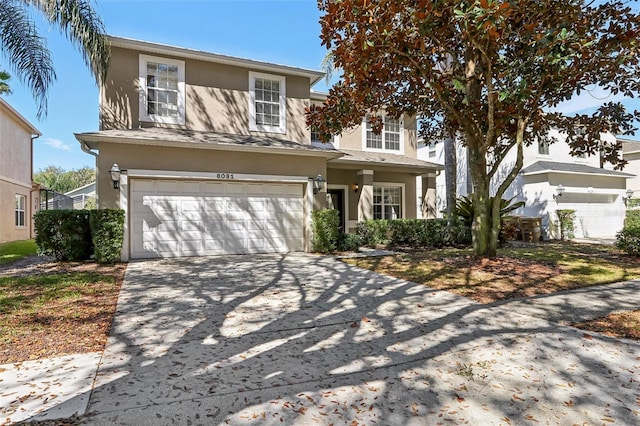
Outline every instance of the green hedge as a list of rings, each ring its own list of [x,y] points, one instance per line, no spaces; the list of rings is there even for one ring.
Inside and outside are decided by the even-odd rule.
[[[640,210],[627,210],[625,219],[624,223],[624,227],[627,228],[640,228]]]
[[[626,252],[631,255],[636,256],[640,256],[640,226],[636,227],[626,227],[616,235],[616,247]]]
[[[91,236],[89,218],[89,211],[85,210],[43,210],[36,213],[34,217],[36,236],[36,243],[39,254],[53,256],[59,261],[79,261],[89,259],[92,253]]]
[[[326,253],[335,251],[338,247],[339,230],[340,222],[338,210],[328,209],[316,210],[312,212],[312,248],[314,252]]]
[[[115,209],[103,209],[99,210],[91,210],[89,217],[93,247],[94,248],[95,258],[98,263],[112,263],[120,261],[124,232],[124,211]]]
[[[471,229],[460,222],[449,227],[446,219],[395,219],[393,220],[370,220],[359,223],[357,229],[357,233],[360,237],[362,244],[373,247],[379,244],[394,246],[406,246],[415,248],[426,247],[437,248],[447,246],[454,246],[467,245],[471,243]]]
[[[89,259],[95,252],[96,260],[101,263],[111,263],[119,260],[123,239],[124,211],[113,209],[101,209],[99,210],[43,210],[36,213],[34,217],[37,247],[40,254],[53,256],[59,261],[80,261]]]

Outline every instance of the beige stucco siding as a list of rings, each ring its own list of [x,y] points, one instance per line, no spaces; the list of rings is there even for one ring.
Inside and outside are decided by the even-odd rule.
[[[417,158],[417,125],[415,117],[410,117],[405,115],[403,119],[404,125],[403,139],[404,141],[404,155],[413,158]],[[348,129],[345,129],[340,136],[340,149],[363,151],[364,149],[364,140],[363,125]],[[387,151],[390,153],[395,153],[391,151]]]
[[[172,126],[201,131],[212,131],[239,134],[266,134],[259,132],[252,132],[249,128],[249,74],[252,69],[204,61],[157,55],[149,55],[163,58],[184,61],[185,65],[185,126]],[[112,51],[112,60],[107,82],[101,91],[101,130],[135,128],[158,125],[151,122],[140,122],[139,113],[139,95],[138,86],[140,54],[147,53],[114,47]],[[310,143],[310,130],[306,127],[304,113],[309,104],[309,81],[307,77],[285,75],[286,97],[286,134],[276,134],[280,138],[306,143]]]
[[[122,169],[137,169],[167,171],[239,173],[246,174],[312,177],[319,174],[326,175],[325,159],[318,157],[308,157],[273,154],[238,152],[145,146],[137,146],[107,143],[101,143],[97,169],[105,172],[97,176],[98,203],[100,208],[113,208],[118,207],[119,191],[114,189],[110,178],[107,172],[115,162]]]
[[[22,117],[18,117],[15,111],[3,101],[0,105],[0,242],[28,239],[31,238],[32,220],[32,198],[31,194],[32,182],[32,135],[38,131],[27,125]],[[15,227],[15,199],[17,193],[26,196],[25,217],[25,227]],[[37,193],[34,199],[38,200]]]

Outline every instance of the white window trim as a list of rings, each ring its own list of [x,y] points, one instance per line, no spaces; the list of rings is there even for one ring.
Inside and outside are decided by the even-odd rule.
[[[255,131],[284,134],[286,133],[286,77],[282,76],[249,71],[249,127],[250,131]],[[256,122],[255,97],[255,79],[258,78],[278,81],[280,83],[279,110],[279,126],[274,126],[258,125]]]
[[[168,124],[174,124],[185,125],[185,91],[186,87],[185,78],[185,62],[177,60],[140,54],[139,57],[139,120],[157,123]],[[154,115],[147,114],[147,84],[146,80],[147,70],[147,62],[151,62],[149,61],[178,66],[178,118],[165,117]]]
[[[404,183],[386,182],[373,182],[372,188],[381,187],[390,187],[394,188],[401,187],[401,219],[406,218],[406,196],[405,185]],[[373,200],[372,199],[372,204],[371,208],[373,209]],[[371,214],[373,215],[373,210],[372,210]]]
[[[541,147],[543,144],[543,142],[538,140],[537,143],[536,150],[536,154],[537,156],[546,157],[550,157],[550,153],[551,153],[550,147],[551,143],[545,143],[545,144],[547,148],[547,153],[541,153]]]
[[[23,209],[21,210],[18,209],[17,206],[14,208],[14,223],[15,227],[19,229],[23,229],[27,227],[27,196],[23,194],[17,194],[19,193],[15,194],[16,201],[19,196],[23,199]],[[23,224],[21,224],[15,223],[15,214],[19,212],[23,212]]]
[[[377,152],[391,153],[393,154],[404,155],[405,151],[404,146],[404,116],[402,116],[398,119],[400,127],[400,150],[390,150],[384,148],[385,144],[384,133],[384,126],[381,133],[382,139],[382,149],[371,148],[367,147],[367,115],[363,119],[361,127],[362,127],[362,151]],[[381,114],[380,117],[384,120],[387,114]]]

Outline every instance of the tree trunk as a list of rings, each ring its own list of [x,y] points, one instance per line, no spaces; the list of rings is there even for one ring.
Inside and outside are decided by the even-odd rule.
[[[472,195],[472,200],[474,208],[474,215],[472,227],[473,247],[474,256],[494,258],[497,253],[497,245],[498,239],[493,236],[494,222],[492,213],[493,205],[490,190],[490,179],[487,175],[486,170],[486,160],[483,153],[478,152],[470,145],[469,154],[469,160],[471,175],[473,182],[474,191]]]
[[[444,140],[445,180],[446,202],[446,214],[448,225],[451,226],[456,218],[455,217],[455,209],[457,194],[457,161],[455,140],[452,136]]]

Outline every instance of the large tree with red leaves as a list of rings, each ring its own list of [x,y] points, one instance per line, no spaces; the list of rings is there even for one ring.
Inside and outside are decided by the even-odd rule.
[[[472,231],[475,255],[492,257],[496,254],[500,224],[500,198],[522,168],[523,146],[548,137],[553,126],[566,133],[573,153],[601,154],[605,160],[621,167],[623,163],[618,154],[618,145],[601,145],[599,135],[604,129],[619,135],[633,132],[632,121],[640,117],[639,111],[627,112],[621,103],[604,103],[594,114],[569,116],[551,110],[560,103],[581,92],[598,86],[614,95],[636,96],[640,91],[639,45],[640,17],[624,1],[588,2],[576,0],[319,0],[323,44],[331,50],[335,68],[341,70],[341,81],[332,87],[326,103],[308,110],[308,123],[317,127],[321,133],[334,134],[360,123],[364,115],[383,109],[395,117],[405,112],[425,117],[420,133],[427,139],[443,139],[453,134],[468,148],[475,212]],[[493,194],[489,185],[509,150],[517,150],[517,160]],[[380,132],[382,123],[378,122],[373,125]]]

